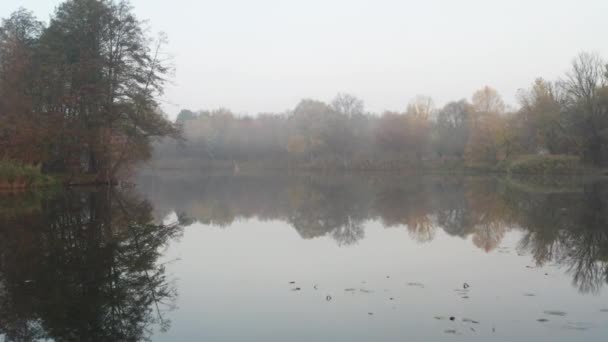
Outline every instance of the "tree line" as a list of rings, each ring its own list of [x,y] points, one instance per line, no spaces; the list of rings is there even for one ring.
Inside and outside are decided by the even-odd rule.
[[[64,173],[74,176],[89,174],[98,181],[110,181],[135,162],[150,157],[152,139],[161,136],[177,136],[178,130],[162,113],[157,99],[171,70],[163,50],[164,36],[152,39],[141,21],[137,19],[129,2],[122,0],[66,0],[58,6],[47,24],[37,20],[31,12],[20,9],[1,21],[0,30],[0,159],[27,165],[39,165],[44,172]]]
[[[363,168],[412,165],[431,160],[458,160],[469,166],[490,166],[524,155],[551,155],[568,156],[597,167],[608,164],[608,69],[606,61],[593,53],[581,53],[572,63],[570,70],[560,80],[550,81],[538,78],[528,88],[517,91],[518,108],[510,108],[495,89],[487,86],[476,91],[471,98],[450,102],[439,108],[435,107],[433,100],[426,96],[416,96],[403,111],[386,111],[380,114],[366,111],[363,101],[353,95],[339,94],[329,103],[305,98],[294,109],[281,113],[262,113],[255,116],[239,116],[227,109],[193,111],[181,110],[176,121],[182,126],[186,142],[178,144],[168,142],[158,145],[158,157],[168,159],[191,159],[208,162],[231,161],[253,161],[274,162],[300,166]]]

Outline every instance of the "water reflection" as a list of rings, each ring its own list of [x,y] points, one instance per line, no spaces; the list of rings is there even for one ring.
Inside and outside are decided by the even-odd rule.
[[[0,333],[6,341],[30,341],[44,339],[63,341],[136,341],[148,339],[154,328],[167,329],[170,323],[163,316],[171,307],[176,294],[175,288],[158,261],[162,248],[182,231],[179,224],[157,224],[152,218],[152,205],[130,193],[101,189],[92,191],[74,191],[45,194],[0,195],[0,309]]]
[[[598,295],[608,280],[608,183],[603,181],[536,183],[490,177],[412,177],[381,174],[363,176],[275,175],[207,176],[164,173],[140,177],[137,192],[104,189],[0,196],[0,335],[7,341],[56,340],[133,341],[161,338],[155,331],[169,329],[167,312],[173,309],[176,296],[175,276],[187,278],[179,287],[191,293],[183,302],[195,301],[199,315],[202,306],[216,304],[216,310],[211,310],[204,319],[228,322],[241,305],[232,299],[248,300],[253,311],[259,308],[257,300],[288,297],[271,289],[278,282],[283,287],[289,279],[282,279],[290,269],[314,264],[323,269],[319,274],[310,269],[310,281],[323,282],[324,291],[331,285],[336,269],[350,265],[325,263],[330,258],[361,257],[358,262],[374,257],[364,253],[336,253],[366,248],[368,253],[389,245],[400,249],[402,240],[386,241],[403,229],[423,250],[391,253],[397,262],[393,264],[386,257],[352,269],[351,275],[374,276],[370,270],[386,264],[408,267],[407,275],[424,276],[417,268],[436,270],[439,264],[415,257],[422,254],[439,259],[459,253],[460,249],[425,252],[438,245],[448,248],[467,244],[479,251],[469,266],[491,268],[484,253],[502,253],[507,237],[517,236],[517,254],[530,255],[537,266],[560,265],[581,293]],[[254,220],[275,221],[272,225],[295,230],[308,246],[311,239],[328,238],[342,248],[325,246],[322,253],[303,248],[287,262],[273,264],[286,250],[265,252],[247,249],[258,232]],[[198,223],[232,232],[239,227],[246,237],[241,240],[233,234],[197,235],[171,247],[192,254],[176,274],[168,274],[161,260],[166,260],[165,247],[182,235],[183,226],[193,225],[192,231],[202,232]],[[248,273],[252,266],[240,258],[255,252],[267,264]],[[461,277],[430,270],[425,282],[453,280]],[[208,256],[216,256],[236,238],[237,253],[223,255],[220,262]],[[217,245],[202,262],[198,252],[205,243]],[[549,290],[520,277],[528,292]],[[239,285],[246,281],[255,288],[258,276],[263,285],[249,292]],[[267,245],[274,247],[290,241],[283,235]],[[273,240],[278,231],[260,231],[261,235]],[[174,213],[178,213],[176,223],[162,224]],[[425,303],[441,311],[444,302]],[[386,284],[377,290],[401,291]],[[418,284],[419,279],[408,279],[402,284]],[[367,232],[369,241],[376,237],[375,243],[364,246]],[[542,278],[555,285],[561,278]],[[496,291],[513,290],[513,286],[504,285]],[[527,304],[511,297],[519,306]],[[319,296],[324,304],[327,292]],[[199,297],[208,302],[196,302]]]
[[[531,253],[537,265],[556,264],[564,267],[572,277],[574,285],[583,293],[597,293],[608,280],[608,183],[603,181],[529,182],[491,177],[412,177],[380,175],[366,176],[296,176],[278,175],[204,176],[162,174],[140,178],[141,187],[158,207],[158,218],[174,211],[206,225],[225,227],[240,219],[280,220],[289,224],[306,240],[329,235],[340,246],[353,245],[365,237],[364,222],[371,220],[379,221],[387,228],[407,230],[413,239],[422,243],[432,242],[439,228],[449,235],[470,239],[475,246],[487,252],[495,251],[508,231],[517,230],[522,232],[518,253]]]

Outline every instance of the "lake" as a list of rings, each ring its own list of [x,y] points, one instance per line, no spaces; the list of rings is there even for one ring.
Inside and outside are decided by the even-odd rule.
[[[494,176],[417,176],[382,173],[350,175],[320,174],[207,174],[203,172],[147,171],[133,179],[136,185],[116,188],[75,189],[0,195],[0,333],[5,341],[67,340],[84,341],[400,341],[496,341],[531,340],[570,341],[606,341],[608,331],[608,181],[600,179],[517,179]]]

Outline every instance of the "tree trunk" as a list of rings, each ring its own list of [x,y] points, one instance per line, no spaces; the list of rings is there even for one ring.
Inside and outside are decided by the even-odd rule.
[[[96,154],[93,147],[91,145],[89,148],[89,155],[88,168],[87,172],[90,174],[94,174],[98,172],[98,163]]]

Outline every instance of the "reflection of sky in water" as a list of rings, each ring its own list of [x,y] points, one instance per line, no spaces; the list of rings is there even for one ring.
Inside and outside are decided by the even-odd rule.
[[[582,295],[572,283],[572,277],[556,266],[528,268],[535,265],[530,255],[518,256],[517,246],[523,235],[518,231],[507,232],[499,247],[488,253],[474,245],[471,235],[465,239],[448,235],[442,230],[436,230],[432,243],[418,243],[405,228],[386,229],[377,221],[364,222],[365,237],[352,246],[341,247],[329,236],[305,240],[288,224],[276,220],[264,222],[256,219],[241,219],[222,229],[196,223],[186,229],[182,238],[171,245],[163,259],[169,260],[180,259],[168,265],[168,272],[177,278],[179,309],[171,313],[172,327],[168,333],[154,336],[159,341],[194,340],[314,341],[400,341],[405,339],[426,341],[443,340],[537,340],[570,341],[577,339],[588,341],[604,341],[608,333],[608,314],[600,311],[608,307],[606,292]],[[463,291],[464,282],[471,284],[467,292]],[[295,287],[301,287],[302,291],[290,291]],[[480,323],[462,322],[474,319]],[[352,287],[358,291],[344,291]]]

